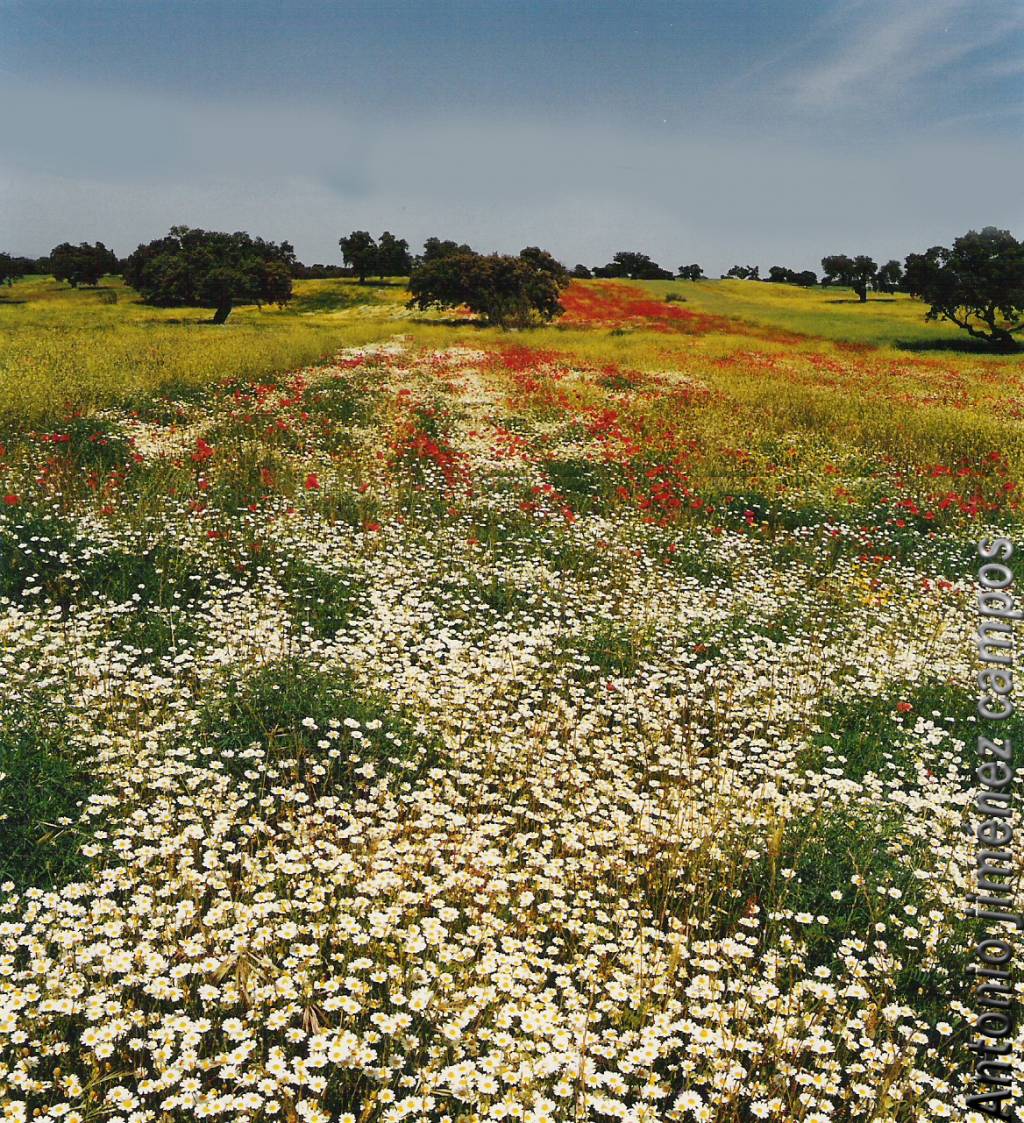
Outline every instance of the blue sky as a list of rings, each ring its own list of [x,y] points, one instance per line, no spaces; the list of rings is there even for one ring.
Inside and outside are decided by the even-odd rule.
[[[736,262],[814,267],[827,252],[870,253],[882,259],[949,240],[969,227],[995,223],[1024,236],[1024,8],[1015,0],[722,0],[530,2],[503,0],[343,3],[247,0],[0,0],[0,249],[35,255],[66,239],[101,239],[123,254],[178,222],[290,239],[305,261],[338,261],[337,237],[352,228],[391,229],[417,247],[431,233],[506,252],[539,242],[568,262],[601,263],[619,248],[641,248],[668,267],[697,260],[715,274]]]

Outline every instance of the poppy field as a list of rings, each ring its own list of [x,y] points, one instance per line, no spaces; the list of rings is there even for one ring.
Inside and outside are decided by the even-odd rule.
[[[758,283],[578,282],[564,292],[565,314],[551,326],[509,333],[406,308],[399,288],[355,295],[340,282],[298,282],[293,310],[243,310],[222,330],[90,296],[25,281],[26,303],[0,308],[0,681],[0,1106],[10,1123],[161,1123],[205,1117],[239,1123],[474,1123],[485,1120],[702,1123],[981,1120],[965,1111],[969,954],[977,928],[963,915],[976,847],[968,828],[975,768],[972,615],[976,542],[987,530],[1013,534],[1022,521],[1024,370],[1020,358],[966,349],[905,296],[866,309],[894,326],[873,344],[854,303]]]

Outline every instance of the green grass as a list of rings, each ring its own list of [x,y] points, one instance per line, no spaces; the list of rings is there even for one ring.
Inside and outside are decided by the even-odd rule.
[[[743,928],[759,932],[763,946],[774,947],[783,928],[803,944],[803,958],[810,969],[827,966],[834,971],[844,941],[871,938],[885,941],[881,946],[897,960],[887,990],[874,995],[876,1002],[896,1001],[910,1005],[928,1024],[949,1016],[949,994],[955,989],[962,1001],[967,998],[963,971],[971,934],[970,922],[951,914],[951,932],[942,946],[927,952],[903,929],[914,924],[913,915],[903,912],[905,905],[922,912],[940,906],[931,888],[940,873],[933,871],[927,844],[902,838],[898,829],[900,818],[883,810],[869,815],[824,804],[814,813],[800,813],[755,838],[718,838],[718,856],[703,851],[686,855],[665,851],[640,875],[639,884],[647,905],[662,924],[671,915],[697,938],[721,939]]]
[[[19,890],[30,886],[47,889],[62,885],[83,873],[87,863],[80,850],[83,837],[76,829],[79,805],[96,786],[88,771],[74,758],[60,730],[39,711],[25,705],[0,713],[0,882],[11,881]]]
[[[607,488],[607,472],[603,472],[601,466],[587,460],[567,458],[569,459],[552,459],[544,462],[544,470],[558,493],[576,503],[581,503],[585,506],[587,502],[601,495]]]
[[[1024,405],[1024,358],[964,350],[960,331],[951,325],[924,321],[924,306],[901,294],[873,297],[863,306],[844,291],[735,281],[645,282],[641,287],[658,299],[673,291],[686,294],[685,310],[727,317],[724,330],[682,335],[634,324],[620,334],[561,322],[524,332],[509,332],[404,311],[406,292],[400,284],[358,286],[350,278],[295,282],[295,298],[288,307],[239,307],[222,327],[210,325],[208,310],[147,308],[115,277],[96,289],[72,290],[44,277],[24,279],[0,294],[0,433],[12,425],[66,427],[69,410],[89,412],[109,404],[129,405],[145,416],[172,418],[177,405],[217,382],[270,378],[282,371],[320,362],[340,349],[405,336],[413,347],[504,346],[514,343],[558,352],[606,373],[572,381],[568,388],[581,409],[598,403],[610,386],[659,425],[658,396],[696,381],[705,394],[672,419],[703,448],[754,441],[753,452],[766,460],[795,439],[801,456],[788,467],[821,478],[823,465],[854,444],[869,461],[888,455],[914,463],[951,463],[960,458],[979,459],[994,448],[1008,454],[1013,479],[1024,480],[1024,433],[1017,419]],[[322,389],[324,414],[334,417],[336,449],[344,452],[353,444],[352,428],[372,421],[373,398],[327,384]],[[559,481],[582,511],[595,505],[595,482],[565,465]],[[741,468],[719,459],[700,469],[713,482],[708,495],[733,487]],[[669,372],[661,389],[647,396],[629,390],[633,371]],[[559,410],[539,401],[529,408],[539,417]],[[123,450],[107,445],[111,459]]]
[[[367,584],[353,573],[338,574],[323,569],[293,556],[286,559],[282,573],[279,579],[289,594],[289,606],[292,617],[300,626],[306,625],[318,638],[332,638],[352,620],[366,603]]]
[[[529,611],[535,598],[526,590],[494,574],[476,573],[470,571],[443,577],[437,582],[436,593],[440,614],[466,625],[489,628],[495,617],[500,618]]]
[[[98,288],[71,289],[46,277],[27,277],[0,293],[0,418],[44,421],[63,416],[68,406],[84,409],[166,393],[177,394],[224,379],[253,379],[317,361],[341,347],[380,340],[402,331],[436,347],[459,341],[485,345],[510,341],[508,332],[424,316],[394,321],[390,312],[403,307],[407,294],[399,283],[361,286],[347,278],[295,282],[293,301],[286,308],[239,306],[225,325],[214,326],[206,309],[162,309],[145,306],[118,277],[106,278]],[[686,293],[686,308],[807,335],[809,347],[817,340],[848,341],[895,347],[964,349],[962,334],[951,325],[924,322],[924,306],[903,294],[876,297],[861,306],[845,291],[735,281],[645,282],[642,286],[657,298],[674,291]],[[568,349],[584,360],[650,369],[665,367],[666,335],[633,328],[617,335],[555,324],[529,332],[530,345]],[[685,341],[713,357],[734,347],[744,337],[725,334]]]
[[[142,661],[150,662],[192,646],[200,635],[193,609],[207,581],[197,571],[197,561],[180,549],[160,543],[148,543],[134,548],[120,548],[92,556],[82,567],[80,593],[112,602],[118,606],[109,616],[109,636],[135,651]]]
[[[839,287],[805,288],[793,285],[731,280],[695,282],[641,282],[651,293],[663,299],[673,292],[685,296],[686,310],[732,317],[772,328],[839,341],[926,351],[945,348],[988,354],[984,346],[976,346],[963,331],[948,323],[925,321],[928,305],[903,293],[870,294],[867,302],[861,304],[853,290]]]
[[[39,590],[34,594],[54,603],[69,604],[73,589],[73,577],[69,570],[68,558],[80,548],[77,531],[72,523],[57,512],[44,508],[18,508],[17,513],[5,523],[0,522],[0,596],[16,601],[28,594],[30,590]]]
[[[585,683],[601,678],[634,676],[650,650],[650,637],[646,632],[628,629],[621,625],[609,622],[600,625],[581,639],[567,654],[572,676]]]
[[[916,780],[918,766],[935,764],[909,751],[908,745],[918,740],[912,732],[916,720],[922,718],[960,730],[967,729],[976,701],[964,688],[937,683],[926,683],[914,688],[908,687],[899,694],[875,697],[831,698],[822,703],[826,712],[821,733],[816,734],[803,763],[820,767],[829,757],[828,764],[838,757],[845,776],[860,782],[870,772],[913,784]]]
[[[370,763],[380,772],[397,772],[408,779],[441,760],[441,747],[431,736],[418,730],[416,722],[378,693],[359,686],[352,675],[343,670],[321,671],[293,659],[264,667],[240,681],[229,681],[225,699],[207,704],[200,714],[200,736],[205,747],[213,750],[224,771],[237,779],[275,781],[283,776],[299,780],[317,794],[345,795],[354,792],[361,780],[356,770]],[[319,744],[326,739],[331,746],[325,749]]]
[[[226,379],[253,379],[316,362],[344,346],[389,337],[401,326],[386,320],[339,320],[335,308],[382,302],[381,293],[393,302],[400,289],[359,288],[344,280],[296,282],[294,304],[288,308],[242,306],[235,310],[225,325],[211,325],[208,309],[159,309],[146,306],[117,278],[110,278],[98,289],[71,289],[47,278],[31,277],[17,283],[0,294],[0,423],[8,419],[42,423],[64,417],[69,409],[89,409],[112,403],[138,403],[140,398],[158,394],[175,394]],[[303,314],[304,303],[331,307],[320,314]]]

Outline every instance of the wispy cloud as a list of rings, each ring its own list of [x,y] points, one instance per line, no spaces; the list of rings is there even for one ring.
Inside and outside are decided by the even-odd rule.
[[[847,5],[839,11],[849,17],[840,30],[840,40],[825,58],[794,67],[782,81],[782,90],[792,102],[806,110],[829,111],[839,104],[858,104],[908,95],[926,78],[936,78],[966,56],[1004,42],[1007,36],[1024,28],[1024,17],[1015,4],[1012,11],[988,0],[933,0],[925,5],[916,0],[874,0]]]
[[[1015,53],[1012,57],[1001,59],[986,65],[983,72],[985,77],[998,78],[1024,76],[1024,56]]]

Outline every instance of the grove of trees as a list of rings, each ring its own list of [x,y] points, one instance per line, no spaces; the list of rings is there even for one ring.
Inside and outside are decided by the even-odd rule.
[[[50,270],[56,281],[67,281],[73,288],[82,285],[95,286],[104,275],[118,272],[119,266],[117,256],[100,241],[92,245],[83,242],[76,246],[66,242],[54,247],[49,254]]]
[[[209,307],[215,310],[213,323],[224,324],[236,301],[285,304],[292,296],[292,270],[296,262],[293,248],[287,241],[279,244],[252,237],[246,232],[226,233],[174,226],[166,237],[141,245],[129,256],[124,265],[124,280],[141,294],[146,302],[161,306]]]
[[[293,267],[292,274],[295,279],[323,279],[346,276],[348,272],[342,265],[317,263],[308,265],[298,262]]]
[[[421,309],[467,307],[493,325],[524,327],[537,320],[549,321],[564,310],[559,300],[560,291],[570,280],[568,271],[548,253],[536,247],[527,247],[517,256],[493,254],[485,255],[458,246],[454,252],[445,252],[420,261],[409,276],[410,306]]]

